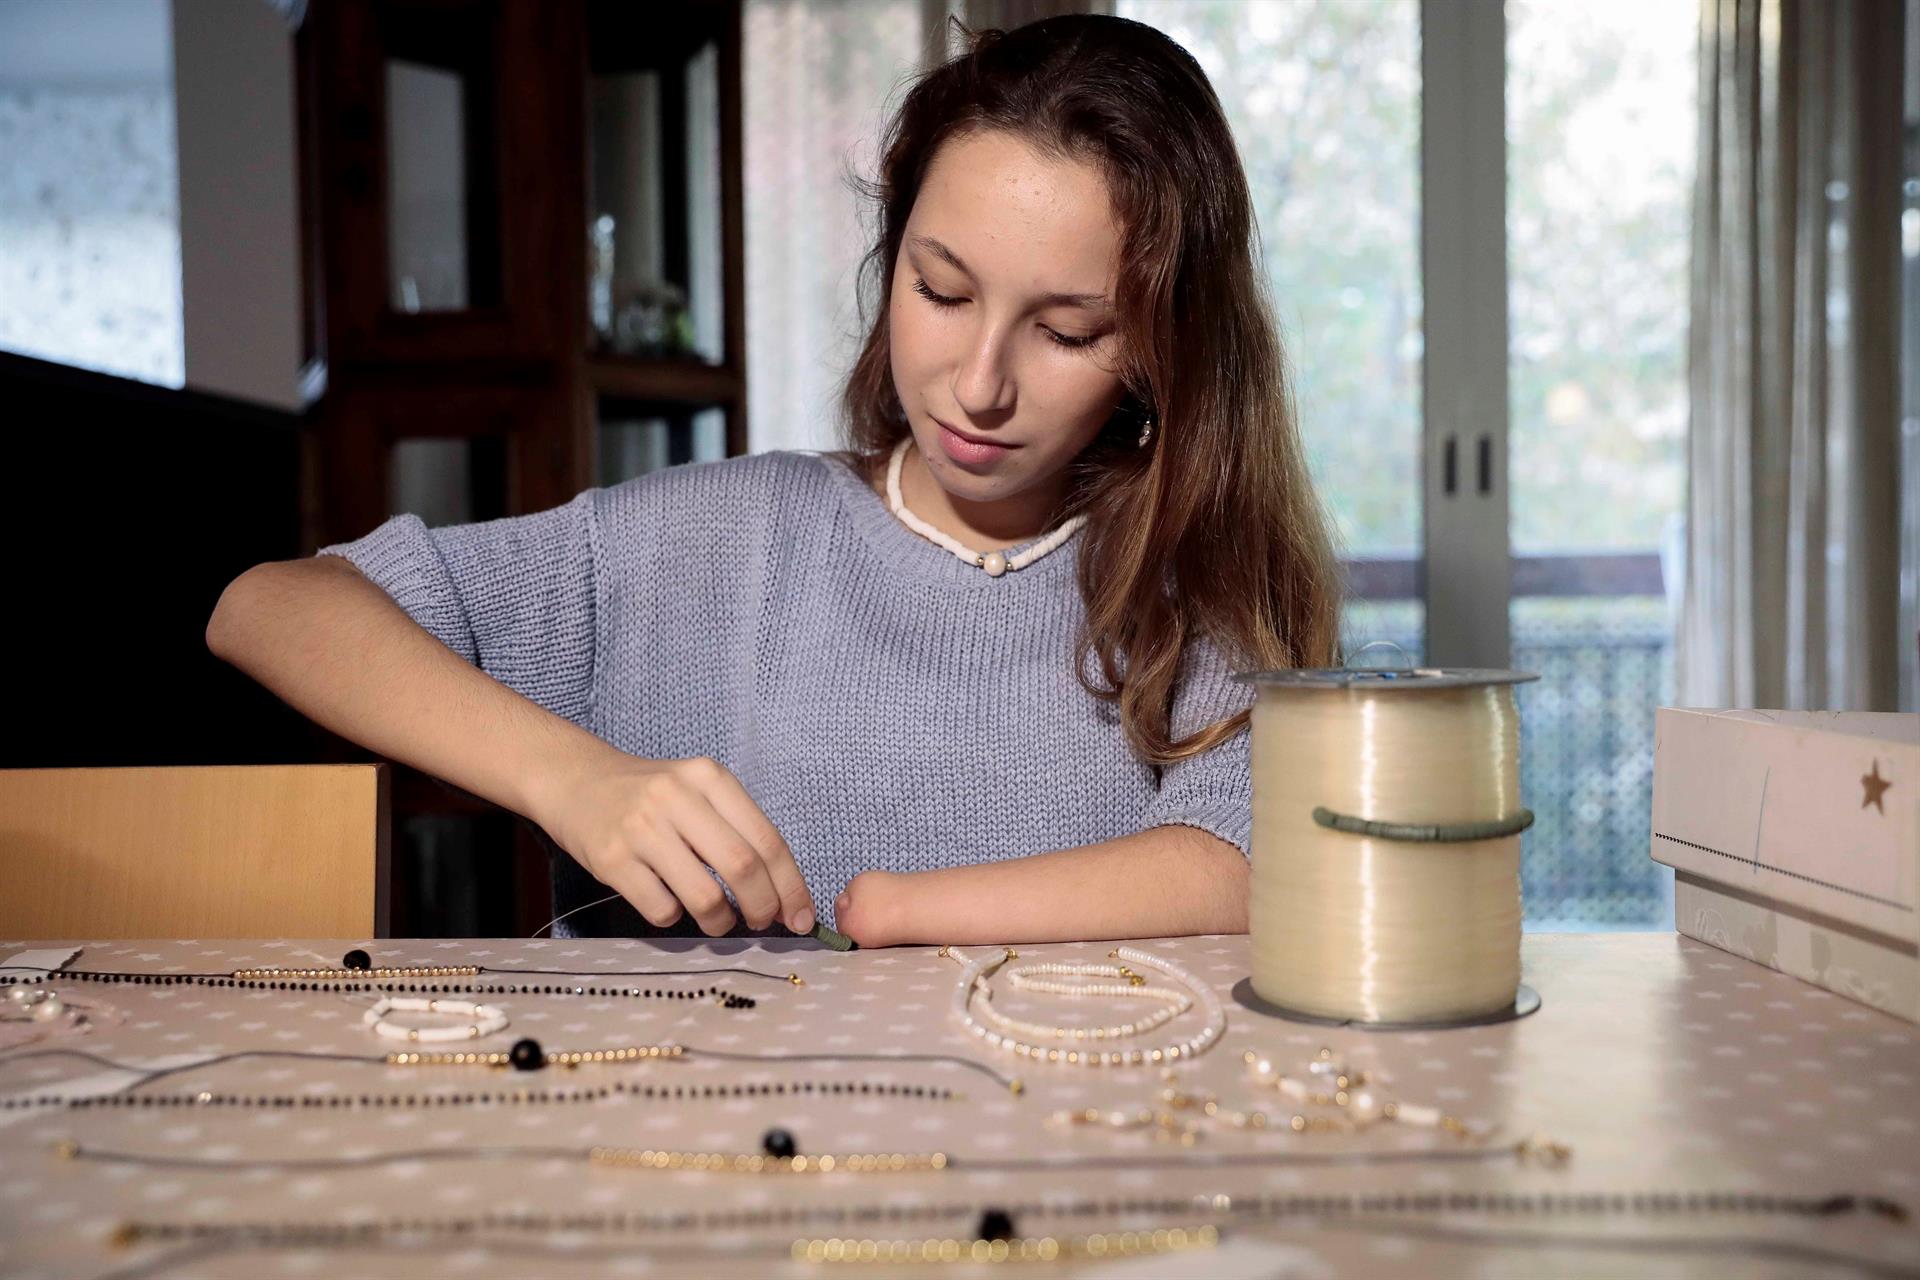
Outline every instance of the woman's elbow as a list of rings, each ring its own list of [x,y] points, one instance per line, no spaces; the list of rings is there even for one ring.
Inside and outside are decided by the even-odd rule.
[[[205,642],[212,653],[223,660],[231,661],[240,616],[247,611],[247,598],[252,592],[252,585],[260,565],[244,572],[227,585],[217,601],[205,629]]]

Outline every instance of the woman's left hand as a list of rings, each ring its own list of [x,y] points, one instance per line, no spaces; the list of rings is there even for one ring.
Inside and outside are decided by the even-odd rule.
[[[899,899],[906,877],[898,873],[870,870],[858,874],[835,899],[835,928],[862,948],[886,947],[907,941],[900,933]]]

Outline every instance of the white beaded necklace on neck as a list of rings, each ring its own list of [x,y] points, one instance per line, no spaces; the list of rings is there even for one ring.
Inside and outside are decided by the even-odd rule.
[[[1088,518],[1083,514],[1074,516],[1027,549],[1012,556],[1000,550],[982,553],[971,549],[912,514],[905,506],[901,492],[900,478],[904,455],[914,439],[909,432],[896,446],[890,458],[887,477],[887,494],[891,511],[913,531],[948,550],[967,563],[983,569],[990,577],[999,577],[1008,571],[1023,569],[1064,543]]]

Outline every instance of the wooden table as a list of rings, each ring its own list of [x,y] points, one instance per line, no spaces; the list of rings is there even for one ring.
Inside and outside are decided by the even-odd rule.
[[[1219,1225],[1219,1247],[1175,1256],[1031,1265],[1018,1273],[1118,1276],[1920,1275],[1920,1231],[1876,1213],[1760,1214],[1543,1211],[1540,1195],[1740,1193],[1803,1197],[1855,1194],[1920,1206],[1920,1029],[1680,936],[1650,934],[1528,935],[1523,966],[1544,1007],[1520,1022],[1435,1033],[1334,1030],[1267,1019],[1230,1002],[1227,1036],[1179,1080],[1234,1107],[1262,1104],[1246,1083],[1243,1052],[1255,1048],[1295,1070],[1322,1046],[1389,1081],[1384,1092],[1500,1128],[1477,1154],[1432,1131],[1385,1125],[1359,1135],[1209,1130],[1190,1148],[1136,1131],[1062,1129],[1047,1122],[1060,1109],[1150,1107],[1162,1083],[1151,1069],[1093,1070],[989,1058],[948,1011],[958,967],[929,947],[837,955],[808,943],[468,940],[90,942],[69,968],[160,974],[335,963],[350,946],[368,947],[376,964],[477,964],[581,971],[746,966],[775,977],[582,978],[580,985],[724,986],[757,1001],[751,1010],[702,1001],[501,994],[513,1024],[478,1047],[499,1050],[528,1035],[550,1048],[669,1042],[732,1053],[938,1053],[964,1056],[1024,1079],[1022,1094],[955,1063],[746,1062],[708,1057],[527,1072],[251,1057],[191,1069],[142,1086],[137,1093],[345,1098],[356,1104],[0,1107],[0,1274],[9,1276],[632,1275],[940,1274],[957,1268],[850,1266],[791,1259],[796,1238],[971,1236],[983,1207],[1011,1208],[1021,1235],[1070,1237],[1123,1228]],[[367,998],[328,991],[60,981],[53,989],[118,1007],[121,1024],[54,1043],[124,1063],[263,1049],[375,1055],[389,1048],[361,1025]],[[781,1175],[603,1167],[585,1160],[588,1147],[753,1152],[771,1126],[790,1129],[803,1152],[946,1153],[952,1167],[926,1173]],[[112,1245],[114,1229],[130,1220],[152,1223],[407,1224],[411,1233],[336,1245]],[[0,1103],[88,1080],[96,1092],[129,1079],[77,1058],[31,1057],[45,1043],[0,1055]],[[626,1090],[592,1102],[396,1107],[356,1105],[362,1097],[613,1086]],[[1244,937],[1145,943],[1204,975],[1224,997],[1249,967]],[[1559,1168],[1516,1159],[1511,1145],[1541,1132],[1573,1149]],[[484,1215],[576,1217],[549,1230],[478,1229]],[[1105,944],[1022,948],[1023,958],[1102,958]],[[860,1094],[875,1083],[960,1091],[954,1100]],[[100,1149],[240,1168],[97,1161]],[[1062,1002],[1022,1004],[1006,991],[996,1006],[1063,1021]],[[703,1099],[701,1088],[761,1084],[767,1093]],[[780,1084],[852,1091],[780,1096]],[[54,943],[0,943],[0,957]]]

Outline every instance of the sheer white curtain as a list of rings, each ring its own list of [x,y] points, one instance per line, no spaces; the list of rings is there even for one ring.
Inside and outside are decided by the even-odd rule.
[[[1915,643],[1899,626],[1899,330],[1902,5],[1878,0],[1702,0],[1700,113],[1692,282],[1690,491],[1685,592],[1678,643],[1678,695],[1687,706],[1893,710],[1899,699],[1900,654]]]
[[[1110,0],[748,0],[744,12],[744,110],[747,303],[748,432],[751,450],[836,448],[837,393],[861,341],[855,271],[874,231],[846,176],[873,178],[879,132],[914,74],[945,52],[945,18],[953,13],[975,27],[1013,27],[1058,12],[1110,11]]]
[[[846,175],[872,176],[878,132],[923,57],[922,0],[752,0],[745,6],[743,39],[748,401],[748,436],[752,451],[834,448],[837,386],[859,349],[855,272],[871,231]]]

